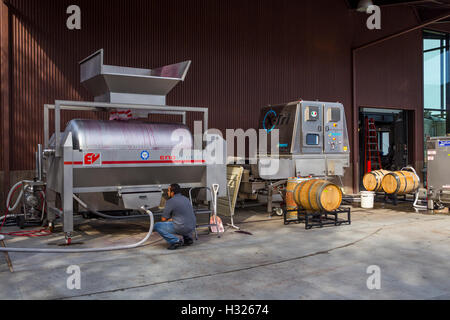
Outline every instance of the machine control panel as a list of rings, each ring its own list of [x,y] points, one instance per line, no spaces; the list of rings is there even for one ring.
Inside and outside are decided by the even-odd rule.
[[[302,152],[307,153],[321,153],[323,148],[323,107],[321,103],[312,102],[307,104],[302,104],[302,117],[303,119],[301,129],[302,127],[302,142],[301,146]]]
[[[350,153],[344,106],[340,103],[336,103],[313,101],[297,101],[289,104],[265,107],[261,110],[260,121],[260,129],[264,129],[268,135],[268,150],[273,150],[270,146],[271,140],[270,136],[274,129],[279,129],[279,136],[278,153],[283,154],[341,154]]]
[[[325,115],[324,126],[325,130],[324,135],[324,153],[341,153],[345,152],[348,147],[345,144],[344,128],[344,124],[342,120],[344,117],[344,111],[342,105],[325,105],[324,108]]]

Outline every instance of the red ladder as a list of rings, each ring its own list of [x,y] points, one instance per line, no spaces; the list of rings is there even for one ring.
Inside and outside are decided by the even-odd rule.
[[[378,137],[374,119],[370,118],[365,117],[365,133],[366,131],[365,140],[365,173],[370,172],[375,169],[382,169],[381,164],[381,160],[379,147],[378,142]]]

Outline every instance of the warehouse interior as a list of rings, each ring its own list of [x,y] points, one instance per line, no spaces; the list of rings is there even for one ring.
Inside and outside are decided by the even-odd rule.
[[[334,226],[329,232],[337,248],[381,233],[383,228],[398,228],[420,219],[424,230],[433,229],[433,217],[442,225],[444,240],[450,225],[448,214],[450,199],[449,161],[450,147],[450,0],[329,0],[311,1],[270,0],[220,1],[203,0],[103,1],[0,0],[0,217],[0,238],[9,272],[15,264],[19,271],[30,272],[25,254],[37,252],[34,257],[44,265],[47,253],[72,253],[87,257],[83,250],[127,252],[120,260],[150,240],[152,244],[160,240],[153,230],[162,213],[172,184],[177,182],[199,216],[194,239],[207,250],[225,252],[228,234],[230,247],[240,247],[240,236],[249,236],[241,244],[259,252],[271,233],[281,237],[267,247],[274,258],[281,239],[289,239],[291,232],[307,242],[311,233],[321,249],[326,248],[325,233],[314,233],[315,227]],[[245,160],[239,163],[238,147],[229,148],[227,130],[263,130],[269,138],[280,132],[276,153],[250,155],[251,139],[246,140]],[[437,274],[429,295],[417,296],[414,288],[393,291],[385,298],[426,297],[448,296],[448,290],[434,287],[440,278]],[[205,153],[214,142],[221,143],[228,163],[208,163]],[[186,134],[180,157],[168,152],[177,146],[170,136],[180,130]],[[68,28],[69,6],[80,7],[80,28]],[[380,8],[380,28],[369,28],[370,6]],[[266,174],[265,163],[273,163],[274,156],[282,158],[278,171]],[[15,299],[40,297],[24,294],[25,285],[10,294]],[[52,298],[77,296],[56,290],[43,296]],[[299,298],[333,297],[333,290],[304,296]],[[102,289],[89,288],[81,297],[90,299],[89,291],[102,298]],[[239,266],[245,265],[243,250],[233,257]],[[120,224],[131,216],[130,234]],[[301,254],[290,247],[283,258]],[[357,290],[341,297],[358,299]],[[420,241],[420,226],[410,231]],[[269,222],[260,229],[257,224],[262,218]],[[155,298],[142,292],[132,297]],[[208,234],[197,234],[197,229],[207,228]],[[165,260],[160,246],[154,252]],[[396,252],[380,255],[389,260]],[[180,257],[171,256],[166,258],[180,263]],[[381,238],[378,243],[385,246],[388,238]],[[97,259],[107,259],[107,253],[101,253]],[[440,263],[439,254],[429,259]],[[212,253],[212,260],[225,264]],[[251,287],[244,298],[251,298]],[[137,284],[130,280],[130,288]]]

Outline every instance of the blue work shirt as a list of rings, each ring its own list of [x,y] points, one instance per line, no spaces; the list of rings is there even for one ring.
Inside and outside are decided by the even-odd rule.
[[[174,229],[177,234],[184,235],[188,235],[193,232],[196,226],[196,219],[193,208],[188,198],[180,194],[175,194],[172,198],[167,201],[162,216],[167,219],[173,219]]]

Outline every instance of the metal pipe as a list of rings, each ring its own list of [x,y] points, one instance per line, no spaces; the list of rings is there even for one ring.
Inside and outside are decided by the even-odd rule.
[[[359,191],[359,143],[358,130],[356,129],[358,126],[358,118],[357,113],[359,116],[358,108],[356,105],[357,98],[356,87],[356,51],[352,49],[352,106],[353,110],[352,114],[353,142],[353,186],[353,193],[358,193]]]
[[[447,12],[447,13],[437,18],[432,19],[418,25],[414,27],[411,27],[405,30],[387,36],[366,44],[360,46],[352,49],[352,50],[357,51],[386,41],[397,37],[424,27],[450,17],[450,12]]]
[[[43,151],[42,144],[38,144],[38,148],[36,158],[36,169],[37,177],[38,181],[43,181],[43,176],[42,171],[43,173],[43,166],[42,168],[43,162]]]
[[[212,186],[213,196],[213,200],[212,198],[213,203],[214,217],[214,222],[216,226],[217,230],[217,234],[218,234],[220,238],[220,233],[217,216],[217,204],[219,188],[220,188],[219,184],[213,184]]]

